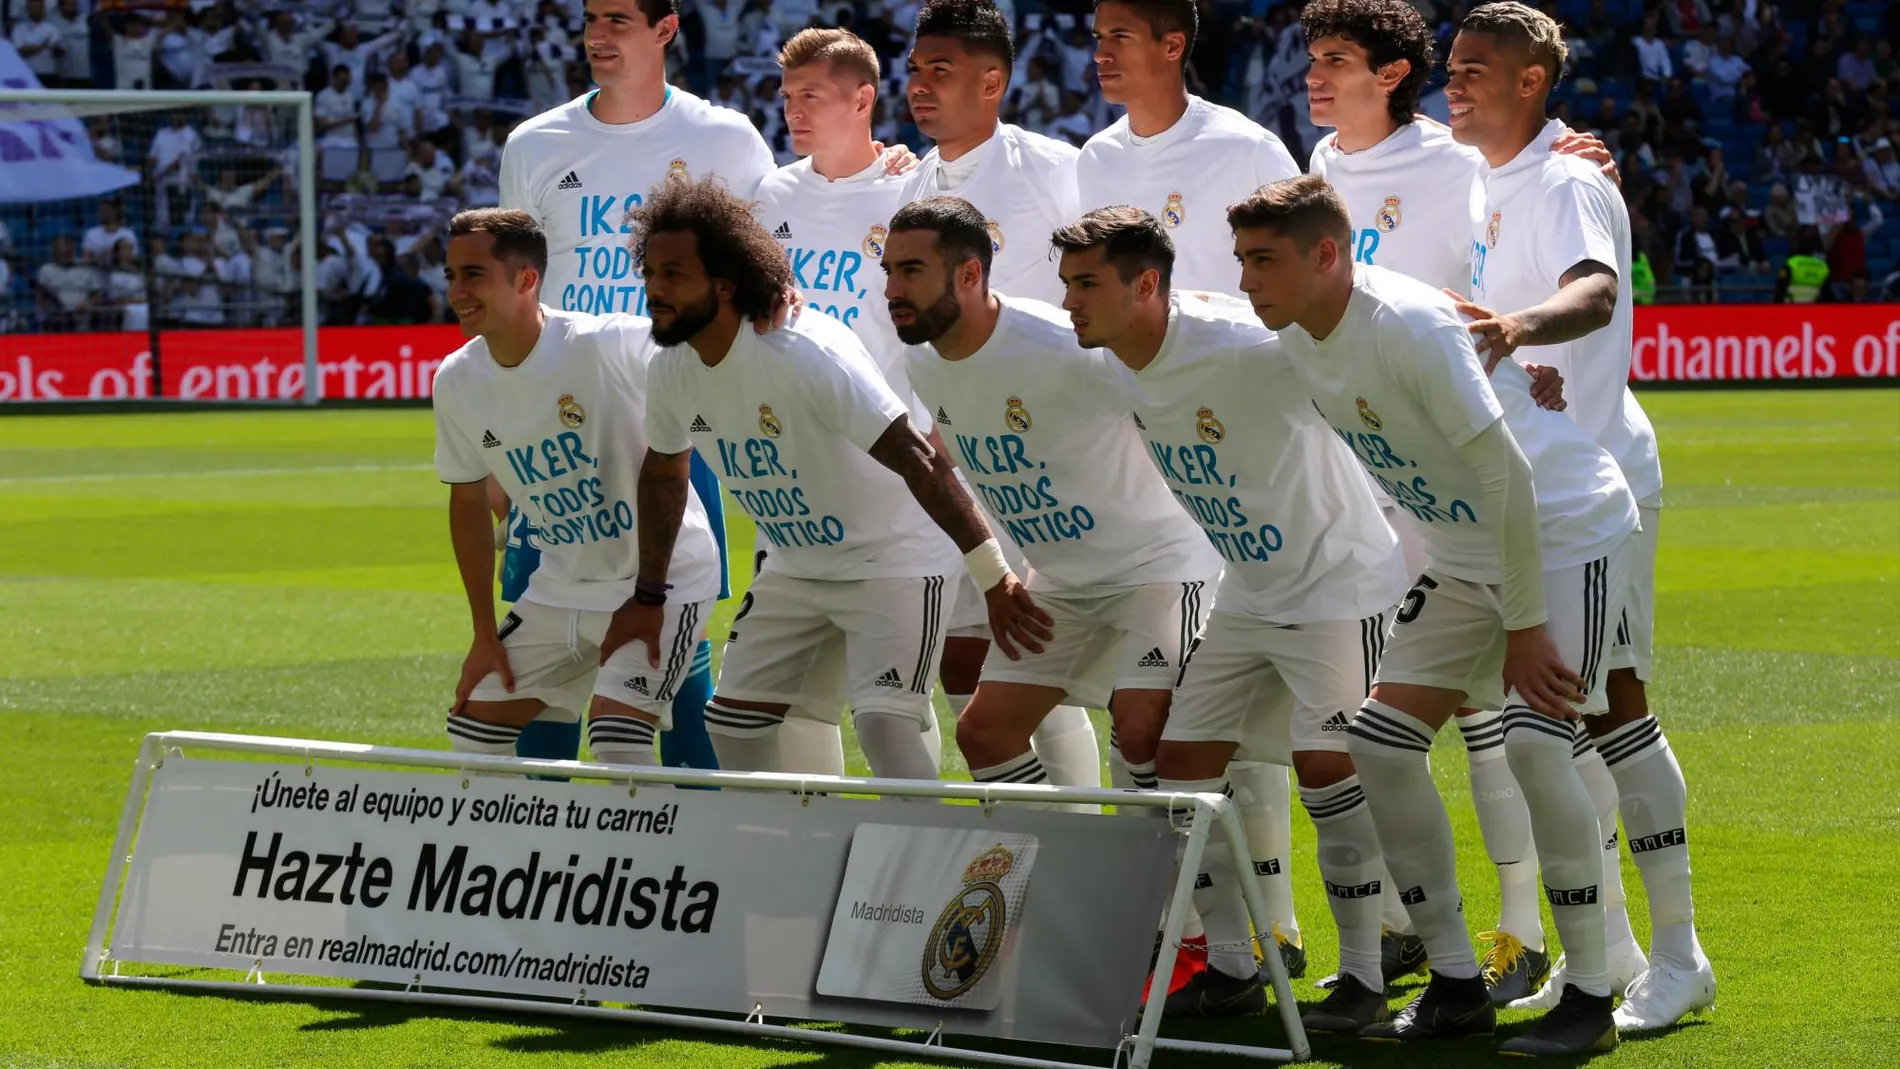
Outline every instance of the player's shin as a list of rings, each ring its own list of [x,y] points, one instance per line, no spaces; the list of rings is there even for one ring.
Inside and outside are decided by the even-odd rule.
[[[1320,788],[1300,787],[1301,800],[1316,827],[1318,865],[1328,893],[1328,903],[1338,928],[1340,952],[1339,972],[1357,977],[1370,991],[1384,990],[1380,951],[1384,866],[1377,833],[1357,775]]]
[[[1618,801],[1616,784],[1581,723],[1575,725],[1574,762],[1589,794],[1598,821],[1601,851],[1603,898],[1606,916],[1606,941],[1612,963],[1616,960],[1618,950],[1633,948],[1635,943],[1627,910],[1627,899],[1622,882],[1618,827]]]
[[[795,710],[788,712],[776,734],[776,752],[779,770],[820,775],[844,776],[845,769],[840,726]]]
[[[1047,714],[1032,735],[1031,744],[1045,768],[1051,782],[1058,785],[1097,788],[1101,787],[1101,758],[1093,726],[1085,709],[1076,705],[1059,705]],[[1151,790],[1154,785],[1151,779],[1147,786]],[[1152,776],[1152,761],[1148,767]]]
[[[934,780],[938,778],[938,765],[931,760],[920,731],[918,717],[905,711],[854,711],[853,720],[858,740],[875,777],[896,779]]]
[[[1528,807],[1505,755],[1501,711],[1481,711],[1459,716],[1456,720],[1467,751],[1471,793],[1487,855],[1498,870],[1501,902],[1497,929],[1512,936],[1530,950],[1543,952],[1545,945],[1539,902],[1537,862]]]
[[[1290,872],[1291,833],[1291,799],[1286,766],[1238,760],[1229,765],[1229,776],[1235,788],[1236,802],[1254,867],[1254,873],[1272,916],[1271,925],[1277,935],[1298,946],[1301,940],[1295,913]]]
[[[705,720],[721,768],[733,771],[781,771],[783,767],[779,747],[780,730],[784,717],[783,713],[775,714],[724,703],[716,696],[706,705]]]
[[[1652,920],[1651,958],[1689,972],[1699,968],[1706,960],[1695,934],[1690,862],[1686,831],[1686,788],[1682,771],[1656,719],[1646,716],[1596,737],[1595,743],[1617,785],[1621,815],[1629,848],[1643,881]]]
[[[1251,949],[1249,921],[1238,875],[1234,869],[1230,850],[1221,830],[1217,825],[1208,836],[1193,894],[1193,902],[1205,928],[1209,948],[1208,964],[1230,977],[1241,978],[1255,976],[1257,968]],[[1202,780],[1160,780],[1157,787],[1165,792],[1225,794],[1231,797],[1234,793],[1225,776]]]
[[[1601,884],[1602,868],[1599,826],[1590,798],[1573,760],[1571,726],[1519,705],[1508,705],[1504,712],[1504,750],[1528,805],[1546,894],[1565,953],[1567,983],[1590,995],[1602,997],[1610,993]]]
[[[1389,870],[1401,888],[1401,895],[1429,957],[1432,971],[1448,978],[1469,979],[1478,977],[1477,963],[1465,922],[1457,883],[1455,847],[1450,822],[1426,762],[1434,733],[1425,723],[1377,699],[1368,699],[1349,727],[1349,747]]]

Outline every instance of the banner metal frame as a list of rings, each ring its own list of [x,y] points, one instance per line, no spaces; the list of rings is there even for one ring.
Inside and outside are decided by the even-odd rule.
[[[418,984],[401,990],[268,983],[258,969],[237,982],[123,974],[109,946],[114,917],[153,775],[169,755],[195,750],[300,758],[310,767],[320,760],[457,771],[467,774],[537,774],[639,785],[710,787],[807,795],[822,793],[976,801],[985,807],[1008,802],[1057,803],[1193,810],[1193,821],[1178,831],[1186,840],[1162,924],[1162,950],[1153,975],[1171,976],[1211,827],[1221,827],[1237,873],[1252,871],[1236,807],[1223,795],[1125,791],[1113,789],[709,771],[492,756],[318,740],[189,731],[148,733],[141,744],[98,899],[80,975],[85,982],[117,987],[183,989],[247,996],[374,1001],[612,1021],[847,1047],[921,1059],[951,1060],[1034,1069],[1098,1069],[1100,1063],[1045,1059],[948,1045],[939,1029],[920,1042],[768,1023],[758,1006],[740,1021],[681,1012],[601,1007],[532,997],[422,990]],[[1113,1051],[1110,1069],[1148,1069],[1157,1050],[1223,1054],[1269,1061],[1305,1061],[1312,1055],[1281,957],[1270,944],[1262,956],[1290,1048],[1195,1042],[1158,1036],[1167,986],[1152,984],[1135,1029]],[[1256,881],[1242,879],[1243,896],[1256,932],[1272,931],[1264,899]]]

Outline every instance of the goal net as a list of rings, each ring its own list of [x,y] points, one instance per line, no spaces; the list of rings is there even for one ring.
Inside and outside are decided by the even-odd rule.
[[[224,90],[183,92],[48,90],[0,86],[0,402],[146,399],[313,403],[325,393],[317,359],[318,306],[314,250],[305,236],[316,233],[317,156],[308,93],[273,88],[296,81],[268,67],[225,71]]]

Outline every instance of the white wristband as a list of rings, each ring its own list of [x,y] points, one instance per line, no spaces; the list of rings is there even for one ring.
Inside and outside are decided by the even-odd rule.
[[[995,587],[1011,571],[997,541],[993,536],[963,556],[965,565],[980,590],[986,592]]]

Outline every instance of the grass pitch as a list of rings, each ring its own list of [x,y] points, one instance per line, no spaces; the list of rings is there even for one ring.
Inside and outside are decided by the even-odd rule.
[[[704,1041],[694,1034],[336,1002],[316,1004],[89,988],[76,975],[138,738],[151,729],[196,728],[441,747],[440,715],[466,646],[467,624],[445,534],[445,493],[430,471],[430,414],[410,410],[0,418],[0,740],[0,1064],[32,1067],[574,1065],[750,1067],[905,1065],[798,1043]],[[1745,392],[1645,395],[1661,436],[1669,492],[1661,536],[1658,681],[1651,694],[1689,779],[1699,927],[1720,979],[1719,1011],[1711,1020],[1624,1044],[1602,1066],[1886,1066],[1900,1061],[1900,1019],[1887,983],[1900,947],[1900,643],[1892,608],[1900,581],[1900,391]],[[1468,802],[1462,750],[1447,731],[1433,764],[1459,829],[1473,931],[1495,918],[1495,889]],[[1414,1051],[1321,1037],[1315,1051],[1324,1064],[1450,1066],[1493,1061],[1491,1040]],[[1336,961],[1308,823],[1296,818],[1296,886],[1315,978]],[[1169,1031],[1189,1038],[1282,1040],[1273,1019]],[[1639,876],[1624,865],[1638,936],[1647,936]],[[1213,1062],[1161,1053],[1159,1067]],[[1505,1014],[1507,1033],[1529,1015]]]

